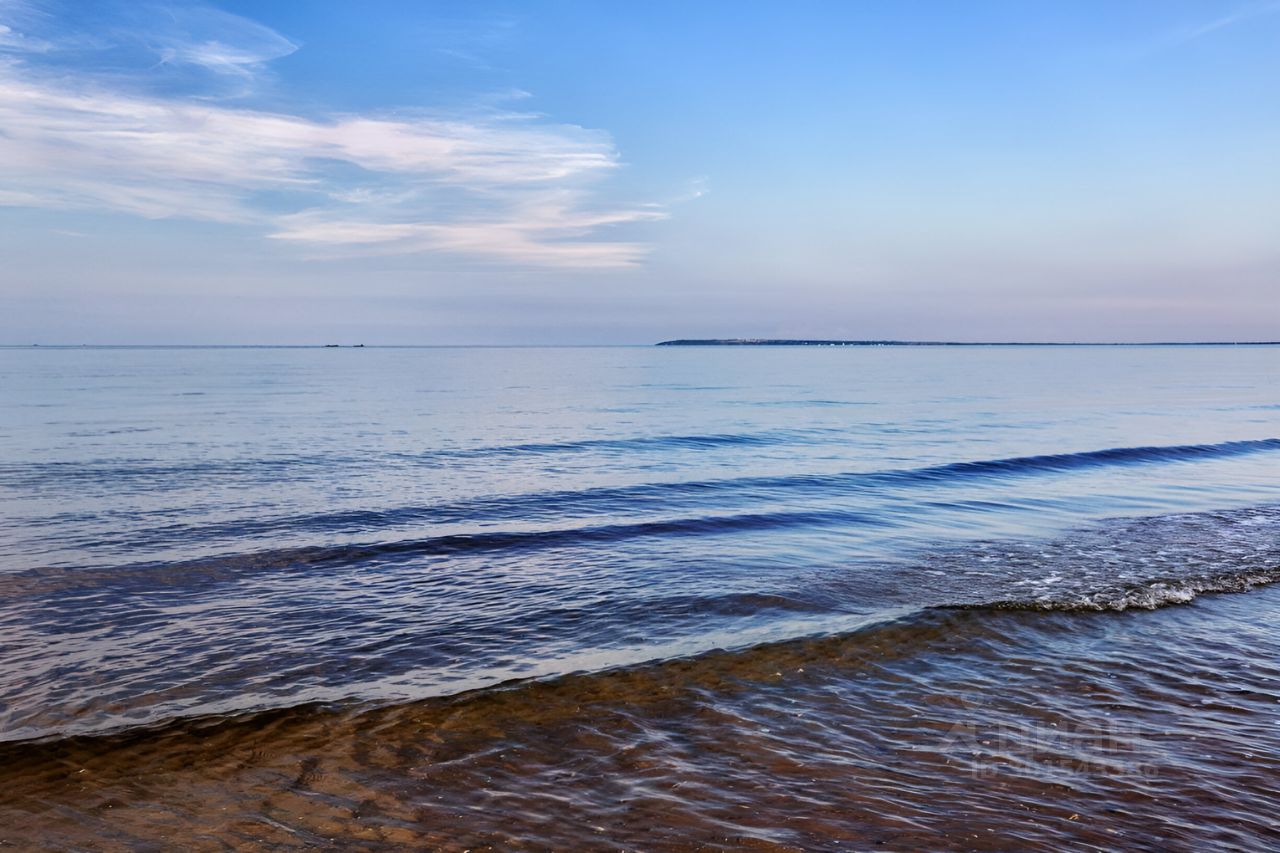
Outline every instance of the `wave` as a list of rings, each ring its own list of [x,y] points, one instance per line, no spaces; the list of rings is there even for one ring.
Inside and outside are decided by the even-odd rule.
[[[1122,447],[1071,453],[1026,456],[1001,459],[954,463],[898,472],[887,472],[881,476],[908,479],[946,479],[961,476],[1017,475],[1047,471],[1067,471],[1100,467],[1191,461],[1232,457],[1262,452],[1280,450],[1280,438],[1235,441],[1212,444]]]
[[[417,558],[604,545],[636,539],[696,537],[771,530],[847,526],[879,527],[890,526],[889,520],[870,513],[847,510],[806,510],[718,515],[563,528],[464,533],[380,542],[299,547],[227,554],[177,562],[169,561],[94,568],[46,567],[15,572],[0,572],[0,589],[33,591],[102,585],[123,589],[131,585],[170,584],[193,585],[200,581],[218,581],[265,571],[307,570],[348,567]],[[129,543],[136,545],[139,538],[133,537]]]
[[[558,671],[539,676],[518,677],[441,693],[375,699],[348,693],[326,699],[235,707],[223,701],[224,710],[173,714],[75,729],[0,739],[0,764],[58,755],[70,747],[95,750],[143,740],[163,740],[230,729],[255,730],[263,726],[309,723],[316,719],[389,714],[417,715],[422,707],[452,704],[492,694],[517,694],[525,691],[575,689],[574,685],[623,677],[631,681],[674,683],[772,682],[783,670],[801,672],[818,667],[864,668],[871,678],[893,660],[909,659],[926,651],[983,655],[993,661],[1006,659],[1009,646],[1020,644],[1019,633],[1031,630],[1040,637],[1068,627],[1071,622],[1043,623],[1040,618],[1103,616],[1130,610],[1148,611],[1184,605],[1204,595],[1245,593],[1280,581],[1279,567],[1271,570],[1231,573],[1173,581],[1158,581],[1061,600],[1013,600],[927,606],[879,619],[860,619],[855,628],[831,631],[815,630],[805,634],[736,646],[721,646],[680,655],[653,658],[596,669]],[[728,596],[719,610],[730,612],[760,607],[809,612],[809,604],[775,596]]]
[[[1084,612],[1121,611],[1134,609],[1151,610],[1190,603],[1202,595],[1245,592],[1280,581],[1280,567],[1272,569],[1227,573],[1211,576],[1152,580],[1147,582],[1062,598],[1042,597],[1026,600],[1015,599],[975,604],[947,605],[949,609]]]
[[[901,524],[900,511],[809,509],[694,516],[598,525],[472,532],[375,542],[308,546],[232,553],[177,562],[169,561],[94,568],[42,568],[0,574],[0,587],[11,592],[23,588],[25,593],[97,586],[148,588],[150,584],[194,586],[268,571],[312,571],[391,563],[423,558],[600,546],[641,539],[674,539],[784,530],[833,528],[892,529]],[[1195,513],[1184,516],[1153,516],[1131,522],[1148,528],[1192,518],[1221,525],[1236,516]],[[1002,504],[982,501],[917,502],[912,505],[916,515],[935,506],[995,512],[1004,508]],[[1135,535],[1154,541],[1174,533],[1170,530],[1139,531],[1116,525],[1095,530],[1110,539]],[[954,554],[934,553],[932,560],[954,558],[966,563],[978,559],[977,543],[969,543]],[[1076,557],[1055,550],[1056,558],[1074,566]],[[1253,517],[1249,513],[1273,511],[1265,506],[1241,511],[1241,518]],[[1243,523],[1236,521],[1231,528],[1219,526],[1213,535],[1221,536]],[[1098,550],[1115,547],[1114,542],[1097,543]],[[1087,608],[1087,595],[1077,599]]]
[[[286,472],[324,471],[339,466],[416,463],[434,467],[437,463],[473,459],[508,459],[514,457],[564,455],[601,451],[616,453],[791,445],[829,439],[844,432],[838,429],[811,428],[770,430],[748,433],[721,433],[645,436],[523,443],[428,450],[417,453],[392,453],[374,460],[343,454],[293,455],[171,463],[137,459],[100,460],[92,462],[55,462],[11,463],[0,465],[0,486],[29,487],[51,482],[85,483],[108,479],[115,481],[141,480],[150,488],[167,480],[178,487],[186,478],[240,475],[274,478]],[[113,434],[106,432],[85,435]]]
[[[608,513],[633,512],[637,509],[679,507],[695,501],[698,506],[709,496],[728,497],[739,500],[775,499],[796,494],[820,497],[848,495],[879,487],[968,481],[975,479],[1025,476],[1048,472],[1067,472],[1107,466],[1127,466],[1224,458],[1280,450],[1279,438],[1213,444],[1114,448],[1082,452],[959,462],[925,467],[864,472],[745,477],[714,480],[652,483],[578,490],[559,490],[480,498],[423,507],[407,507],[378,512],[335,513],[323,517],[321,524],[354,524],[358,526],[392,526],[409,521],[450,522]],[[295,518],[283,522],[291,527],[309,520]]]
[[[428,505],[239,519],[211,524],[151,525],[146,532],[133,532],[124,544],[134,548],[176,540],[196,541],[311,532],[353,534],[421,524],[451,525],[514,520],[523,524],[600,516],[634,515],[643,511],[668,513],[704,508],[713,497],[722,511],[756,502],[809,497],[816,499],[872,494],[885,489],[1025,477],[1048,473],[1062,474],[1104,467],[1124,467],[1221,459],[1280,450],[1280,438],[1193,445],[1123,447],[1079,452],[956,462],[924,467],[863,472],[742,477],[713,480],[646,483],[572,490],[549,490],[471,498]],[[580,528],[583,541],[604,541],[663,532],[666,524],[673,535],[689,531],[710,533],[723,523],[725,529],[765,528],[790,524],[859,521],[842,513],[818,513],[757,513],[692,516],[678,520]],[[510,547],[518,543],[567,542],[576,534],[563,530],[475,534],[370,547],[424,552]],[[671,441],[765,441],[761,436],[674,436]],[[115,544],[105,537],[94,545],[109,546]]]
[[[568,495],[588,498],[617,499],[659,492],[673,495],[758,488],[789,489],[879,483],[934,482],[976,477],[1012,476],[1103,467],[1206,460],[1280,450],[1280,437],[1193,445],[1119,447],[1077,452],[954,462],[909,469],[739,478],[637,485],[562,493],[533,493],[552,499]],[[371,460],[348,456],[293,456],[268,458],[234,459],[182,464],[149,464],[138,460],[14,463],[0,465],[0,487],[27,488],[54,482],[80,483],[110,480],[115,485],[132,480],[143,480],[148,488],[185,485],[191,477],[242,474],[271,478],[310,472],[329,478],[335,465],[352,464],[369,465]],[[550,454],[598,449],[620,450],[783,445],[820,434],[837,434],[841,431],[816,429],[737,434],[682,435],[520,444],[390,455],[385,460],[429,460]]]
[[[562,442],[535,442],[456,449],[443,449],[414,454],[401,454],[396,457],[416,461],[517,456],[569,454],[596,451],[628,452],[633,451],[658,451],[730,447],[756,447],[795,443],[819,436],[838,434],[840,429],[793,429],[764,431],[752,433],[726,433],[640,436],[628,438],[590,439]]]

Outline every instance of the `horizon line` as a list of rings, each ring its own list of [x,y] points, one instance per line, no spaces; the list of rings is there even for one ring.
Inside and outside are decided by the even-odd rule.
[[[445,348],[592,348],[681,347],[949,347],[1071,347],[1280,346],[1280,340],[1094,341],[970,341],[883,339],[807,339],[726,338],[722,339],[673,339],[650,343],[455,343],[447,344],[395,343],[372,344],[298,343],[208,343],[194,344],[172,343],[42,343],[0,344],[0,349],[13,350],[48,349],[422,349]]]

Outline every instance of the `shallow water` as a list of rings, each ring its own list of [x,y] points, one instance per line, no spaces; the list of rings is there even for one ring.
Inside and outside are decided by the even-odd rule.
[[[0,499],[0,749],[0,843],[112,849],[185,846],[727,847],[889,849],[1095,846],[1203,849],[1276,844],[1280,649],[1272,636],[1280,571],[1280,347],[717,349],[0,350]]]

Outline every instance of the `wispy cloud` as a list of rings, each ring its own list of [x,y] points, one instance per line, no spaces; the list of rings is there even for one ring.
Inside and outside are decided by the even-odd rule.
[[[63,45],[48,33],[19,31],[19,15],[4,19],[11,6],[0,5],[0,46],[10,58],[0,58],[0,204],[114,211],[154,218],[175,217],[254,225],[277,242],[325,252],[364,253],[449,252],[505,262],[590,267],[627,266],[642,260],[644,245],[599,239],[612,226],[663,217],[657,206],[608,206],[594,202],[599,182],[619,166],[619,157],[607,134],[494,107],[449,115],[420,112],[310,116],[250,108],[241,99],[207,98],[189,86],[179,95],[135,85],[114,66],[101,74],[79,46],[70,62],[48,61]],[[294,43],[263,26],[201,5],[158,13],[150,31],[131,26],[129,36],[147,44],[156,65],[193,69],[217,77],[255,80],[270,62],[294,51]],[[123,43],[117,36],[96,53],[110,52]]]
[[[1187,44],[1223,29],[1254,19],[1280,13],[1280,0],[1259,0],[1237,7],[1227,14],[1202,24],[1182,29],[1167,35],[1163,41],[1163,47],[1174,47]]]
[[[195,65],[216,74],[249,77],[260,72],[265,64],[295,52],[299,46],[269,28],[243,18],[202,5],[165,9],[165,25],[145,30],[149,44],[159,55],[162,62]]]

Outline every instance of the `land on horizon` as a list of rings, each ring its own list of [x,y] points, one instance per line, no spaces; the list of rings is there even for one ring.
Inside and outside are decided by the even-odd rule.
[[[892,340],[791,339],[729,338],[725,339],[675,339],[658,342],[655,346],[1234,346],[1244,345],[1267,346],[1278,345],[1280,341],[1167,341],[1138,342],[1124,341],[1101,342],[1057,341],[936,341]]]

